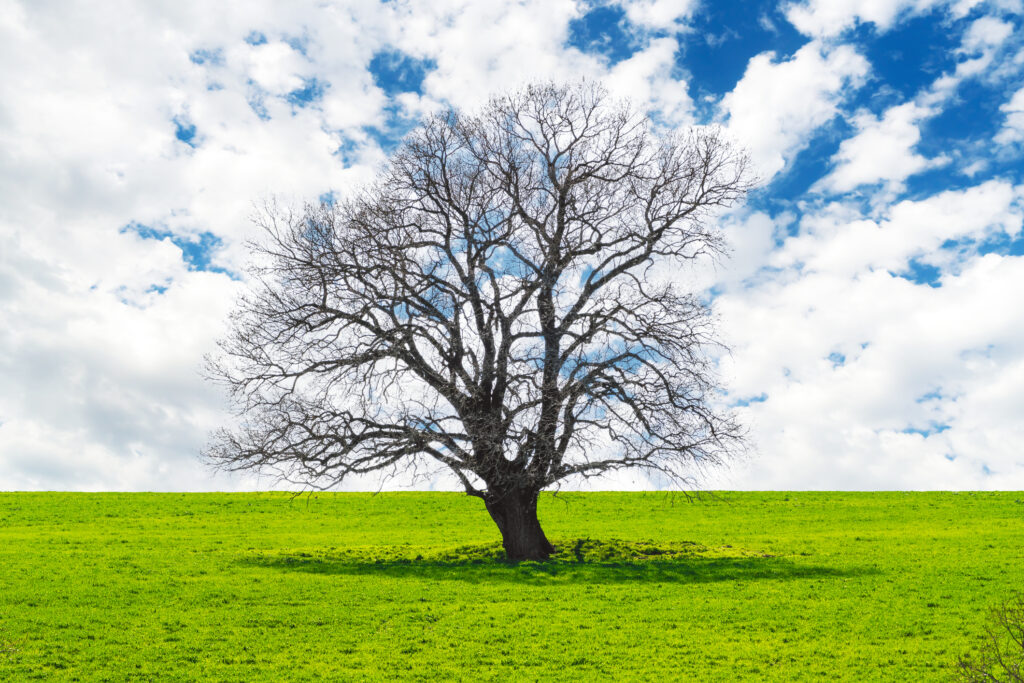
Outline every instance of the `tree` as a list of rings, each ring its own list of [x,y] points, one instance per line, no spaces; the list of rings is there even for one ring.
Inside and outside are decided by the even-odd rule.
[[[1024,593],[1017,593],[996,607],[990,615],[990,624],[986,626],[987,643],[980,656],[975,659],[964,657],[960,658],[957,663],[958,680],[969,682],[992,681],[990,682],[1024,683]]]
[[[716,384],[706,347],[714,342],[709,312],[701,300],[654,273],[722,253],[722,239],[708,223],[715,211],[740,199],[748,189],[744,158],[713,129],[657,135],[647,119],[592,84],[543,84],[495,98],[477,115],[448,111],[430,117],[407,137],[374,183],[343,201],[287,210],[271,207],[256,220],[267,236],[254,245],[253,290],[238,304],[212,374],[227,385],[243,419],[239,428],[219,433],[206,455],[222,468],[270,470],[289,480],[327,487],[351,475],[437,463],[452,471],[469,495],[480,497],[500,530],[508,559],[546,559],[553,550],[536,517],[538,492],[574,475],[586,477],[635,466],[686,479],[697,468],[718,463],[740,443],[740,431],[731,416],[711,407]]]

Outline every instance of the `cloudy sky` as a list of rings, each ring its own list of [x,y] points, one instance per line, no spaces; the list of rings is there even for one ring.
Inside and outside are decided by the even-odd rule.
[[[1024,19],[1020,0],[812,0],[805,2],[494,0],[247,2],[212,11],[206,2],[0,2],[0,489],[189,490],[267,488],[271,481],[211,474],[196,457],[209,432],[228,419],[221,396],[201,378],[200,369],[244,283],[245,248],[254,203],[273,195],[292,202],[339,194],[365,180],[422,113],[446,106],[474,107],[491,92],[540,78],[598,78],[645,109],[662,126],[718,123],[749,151],[762,183],[744,207],[721,218],[734,254],[729,262],[687,277],[710,296],[733,354],[722,361],[729,402],[749,426],[754,452],[748,460],[712,477],[708,485],[762,489],[1024,489]],[[642,477],[607,485],[645,486]]]

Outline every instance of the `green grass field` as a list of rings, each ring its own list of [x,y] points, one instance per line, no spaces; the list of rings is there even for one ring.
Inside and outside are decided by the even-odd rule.
[[[692,502],[677,494],[587,493],[543,497],[540,514],[549,537],[562,551],[553,563],[509,565],[499,561],[498,536],[480,501],[456,494],[331,494],[294,498],[285,494],[114,494],[0,493],[0,680],[274,680],[431,678],[477,680],[949,680],[956,657],[981,647],[987,608],[1024,586],[1024,493],[722,493],[718,499]]]

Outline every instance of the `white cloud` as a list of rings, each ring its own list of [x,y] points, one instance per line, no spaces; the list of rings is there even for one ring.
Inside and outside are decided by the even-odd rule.
[[[930,109],[911,102],[889,108],[878,118],[868,112],[861,112],[852,119],[857,132],[854,136],[843,141],[832,160],[836,165],[829,175],[819,181],[818,188],[836,192],[846,192],[863,185],[881,182],[900,183],[908,177],[929,168],[949,162],[948,158],[927,159],[913,150],[921,138],[918,123],[935,113]]]
[[[1000,47],[1013,32],[1011,23],[989,16],[983,16],[970,23],[956,52],[963,56],[951,73],[943,74],[913,100],[889,108],[878,117],[862,109],[851,120],[856,130],[855,135],[843,141],[831,161],[835,166],[830,173],[814,185],[817,191],[848,192],[861,186],[882,183],[884,192],[889,196],[901,190],[903,181],[914,174],[950,163],[951,157],[943,155],[928,159],[914,150],[921,138],[920,125],[927,119],[937,115],[954,96],[961,83],[967,79],[984,75],[995,65]],[[983,161],[974,160],[975,174]],[[966,167],[964,172],[972,176],[971,167]]]
[[[645,48],[614,66],[606,80],[609,89],[617,95],[629,98],[638,105],[659,113],[660,121],[673,127],[693,125],[693,104],[689,95],[686,82],[677,80],[672,76],[678,44],[674,38],[655,39]]]
[[[955,0],[950,7],[950,13],[955,18],[961,18],[967,16],[973,9],[985,0]]]
[[[621,4],[629,21],[636,25],[649,29],[660,30],[670,30],[674,28],[679,28],[679,22],[691,16],[698,7],[699,0],[630,0]]]
[[[990,16],[984,16],[972,22],[963,37],[961,50],[965,52],[974,52],[984,50],[990,47],[997,46],[1013,34],[1013,25],[1009,22]]]
[[[788,161],[807,144],[811,133],[835,117],[839,104],[851,89],[859,87],[869,70],[868,62],[850,46],[827,47],[821,43],[812,41],[798,50],[791,58],[778,61],[773,53],[762,53],[751,59],[743,76],[732,91],[723,98],[721,105],[729,132],[747,148],[762,179],[767,180],[783,169]]]
[[[225,276],[208,273],[189,273],[182,267],[181,254],[172,244],[124,236],[110,243],[107,255],[112,272],[96,288],[84,284],[79,273],[62,263],[46,264],[24,251],[20,242],[7,242],[0,273],[19,283],[0,308],[0,325],[6,332],[0,336],[0,373],[5,377],[5,390],[0,393],[0,488],[125,489],[232,488],[244,482],[211,476],[198,467],[195,456],[206,434],[225,419],[221,397],[198,377],[198,360],[211,344],[239,287]],[[145,291],[153,281],[169,286],[165,294]],[[145,264],[143,269],[130,269],[130,263]]]
[[[570,0],[527,0],[523,2],[473,2],[466,0],[446,0],[441,2],[407,6],[396,19],[401,27],[398,45],[411,53],[430,54],[438,67],[428,75],[424,85],[427,96],[463,107],[479,106],[493,91],[513,88],[528,81],[541,79],[570,80],[584,75],[595,76],[605,75],[599,58],[565,47],[569,21],[580,13],[580,8]]]
[[[257,85],[273,94],[281,95],[302,87],[304,76],[311,71],[311,64],[302,58],[301,54],[284,42],[277,41],[254,46],[244,51],[247,63],[246,71]]]
[[[928,91],[921,93],[917,99],[920,104],[930,107],[942,104],[951,98],[961,83],[968,79],[979,78],[997,82],[1010,78],[1020,70],[1020,64],[1014,64],[1014,59],[1006,54],[1007,39],[1014,35],[1012,23],[990,16],[984,16],[973,21],[968,27],[956,52],[960,57],[953,72],[945,74],[936,80]]]
[[[1007,304],[1006,293],[1024,288],[1024,257],[980,255],[977,244],[995,236],[1020,236],[1022,188],[992,181],[966,190],[945,192],[923,200],[900,202],[878,223],[843,205],[830,205],[802,220],[800,234],[786,240],[761,279],[731,289],[715,302],[734,352],[724,360],[736,398],[765,397],[742,409],[761,454],[722,483],[739,487],[788,488],[795,482],[811,482],[811,487],[848,489],[1020,487],[1024,471],[1019,445],[1024,429],[1010,414],[1024,409],[1024,385],[1013,383],[1024,365],[1024,312]],[[941,270],[940,288],[899,277],[912,261],[937,265]],[[950,240],[965,245],[959,249],[943,248]]]
[[[1021,215],[1013,206],[1015,189],[1005,182],[990,181],[966,190],[944,192],[919,201],[902,201],[888,208],[886,219],[879,221],[854,216],[844,211],[834,213],[827,208],[820,213],[803,218],[801,233],[787,240],[783,247],[772,255],[770,263],[782,267],[799,267],[805,272],[826,272],[851,277],[862,271],[879,269],[901,272],[912,257],[935,266],[953,265],[943,261],[958,253],[939,248],[947,242],[985,240],[996,231],[1014,235],[1020,230]]]
[[[999,110],[1006,114],[1006,119],[995,139],[996,143],[1007,145],[1024,141],[1024,86],[1013,94],[1009,101],[1001,106]]]
[[[881,31],[886,31],[902,16],[924,12],[939,4],[941,0],[808,0],[804,2],[794,2],[786,8],[787,19],[801,32],[806,35],[818,38],[835,36],[859,23],[872,23]]]
[[[86,2],[53,8],[36,5],[8,5],[2,14],[0,58],[7,68],[0,89],[0,236],[5,247],[0,251],[0,376],[0,488],[230,488],[253,485],[250,479],[212,477],[195,458],[208,433],[226,419],[220,393],[207,385],[198,373],[203,353],[211,349],[239,287],[227,275],[189,270],[180,248],[169,239],[146,239],[122,228],[132,220],[187,239],[212,232],[224,241],[224,251],[213,254],[215,263],[237,269],[244,258],[241,241],[248,233],[252,202],[271,192],[306,198],[364,177],[366,169],[345,169],[333,155],[342,138],[335,130],[379,121],[384,103],[364,66],[383,39],[371,23],[332,29],[338,41],[326,40],[316,28],[325,24],[311,5],[282,8],[252,4],[239,11],[206,12],[201,6],[110,8],[109,13]],[[315,75],[328,83],[329,109],[297,109],[281,97]],[[175,138],[176,122],[195,126],[195,150]],[[255,46],[243,41],[253,30],[265,31],[267,42]],[[260,97],[269,119],[263,121],[249,104]],[[302,54],[284,38],[304,38],[308,54]],[[331,73],[323,64],[349,64]]]

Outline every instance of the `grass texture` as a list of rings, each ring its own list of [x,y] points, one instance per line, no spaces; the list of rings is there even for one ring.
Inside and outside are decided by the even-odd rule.
[[[539,516],[559,553],[551,563],[504,563],[496,530],[478,499],[443,493],[328,494],[138,494],[0,493],[0,680],[491,680],[908,681],[949,680],[956,657],[982,648],[987,609],[1024,585],[1024,493],[726,493],[698,501],[663,493],[566,493],[542,497]]]

